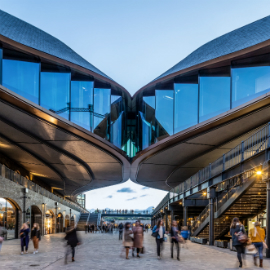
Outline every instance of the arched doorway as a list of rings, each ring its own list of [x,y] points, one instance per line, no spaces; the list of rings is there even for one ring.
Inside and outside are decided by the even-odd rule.
[[[7,231],[6,239],[13,239],[18,238],[18,209],[15,205],[14,203],[13,203],[9,200],[4,198],[0,198],[0,226],[5,228]]]
[[[62,213],[58,213],[57,219],[57,223],[56,225],[57,231],[56,231],[57,233],[62,232],[63,232],[63,217]]]
[[[45,214],[45,220],[44,224],[45,228],[45,234],[50,234],[54,233],[55,229],[55,225],[54,216],[53,212],[49,210],[47,210]]]
[[[38,223],[40,227],[40,228],[42,232],[42,213],[40,209],[35,205],[33,205],[27,209],[26,214],[26,221],[31,229],[34,223]]]

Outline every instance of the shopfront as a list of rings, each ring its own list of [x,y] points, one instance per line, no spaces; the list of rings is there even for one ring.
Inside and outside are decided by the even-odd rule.
[[[8,199],[0,198],[0,226],[5,228],[7,230],[7,234],[6,238],[9,239],[13,239],[18,237],[18,210],[16,206],[10,201]]]

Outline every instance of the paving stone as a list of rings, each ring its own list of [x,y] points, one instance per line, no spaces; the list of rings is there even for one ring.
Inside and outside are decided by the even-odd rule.
[[[172,269],[195,270],[205,270],[221,269],[227,270],[238,269],[236,253],[227,249],[205,246],[189,242],[185,247],[181,249],[180,257],[181,261],[177,261],[176,258],[171,259],[170,254],[170,242],[165,243],[161,261],[158,260],[156,254],[156,243],[150,232],[145,234],[144,244],[146,252],[140,258],[132,257],[130,252],[130,260],[126,260],[124,251],[122,245],[122,241],[118,241],[118,234],[86,234],[83,232],[79,232],[79,236],[82,240],[82,244],[76,248],[75,262],[71,262],[71,257],[67,265],[64,264],[65,244],[63,240],[64,234],[45,235],[40,243],[40,249],[38,254],[32,254],[33,250],[32,241],[29,246],[29,254],[20,255],[20,239],[5,241],[0,254],[0,269],[6,270],[43,269],[50,270],[65,269],[70,270],[75,269],[114,270],[129,269],[168,270]],[[243,269],[260,269],[253,266],[253,259],[251,255],[246,255],[246,265]],[[264,269],[270,269],[270,260],[264,259]]]

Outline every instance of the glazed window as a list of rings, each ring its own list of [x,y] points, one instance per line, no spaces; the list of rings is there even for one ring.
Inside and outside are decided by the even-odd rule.
[[[27,62],[14,60],[3,59],[2,66],[3,71],[2,72],[2,85],[29,100],[37,104],[39,103],[39,85],[40,63]]]
[[[71,84],[71,121],[78,125],[79,125],[88,130],[91,130],[93,125],[93,87],[94,83],[91,81],[72,81]]]
[[[185,129],[198,123],[198,84],[190,84],[180,83],[174,85],[175,91],[175,96],[174,119],[174,133],[180,132],[180,131]]]
[[[43,72],[41,72],[40,93],[40,105],[45,108],[50,110],[65,118],[69,120],[70,93],[70,77],[71,79],[70,73]]]

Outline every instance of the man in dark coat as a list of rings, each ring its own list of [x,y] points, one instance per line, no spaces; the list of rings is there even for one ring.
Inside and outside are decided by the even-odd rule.
[[[75,255],[75,247],[80,244],[80,242],[77,236],[77,232],[76,228],[71,228],[71,230],[67,231],[65,238],[66,241],[67,239],[67,249],[65,257],[65,264],[67,264],[67,257],[71,249],[72,255],[72,262],[73,262],[76,260],[74,259]]]

